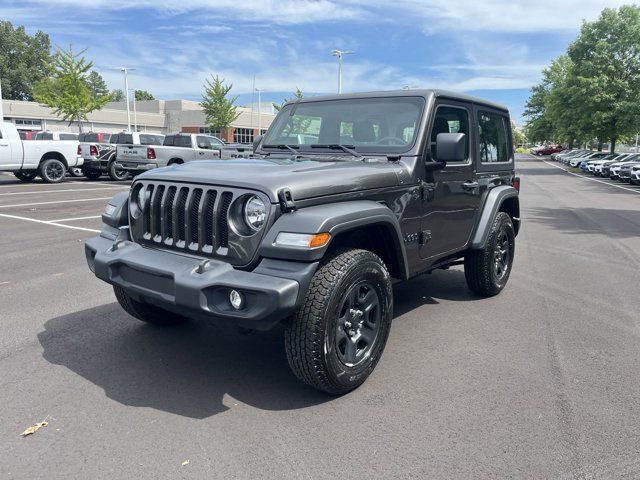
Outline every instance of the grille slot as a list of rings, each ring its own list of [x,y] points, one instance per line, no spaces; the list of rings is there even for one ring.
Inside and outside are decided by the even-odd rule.
[[[199,243],[199,222],[200,214],[199,216],[200,203],[202,196],[202,189],[196,188],[191,192],[189,207],[186,216],[189,236],[187,242],[188,247],[193,250],[197,250]]]
[[[215,244],[214,221],[214,209],[217,192],[213,190],[210,190],[206,192],[202,210],[202,221],[203,227],[202,231],[203,237],[200,242],[204,250],[212,251],[213,245]]]
[[[175,205],[175,216],[174,216],[176,224],[176,245],[183,246],[186,239],[186,234],[185,213],[187,202],[187,198],[189,193],[189,189],[185,187],[180,189]],[[182,242],[182,245],[179,244]]]
[[[217,215],[218,245],[223,248],[228,248],[228,228],[227,217],[230,206],[232,201],[233,195],[231,192],[223,192],[221,198],[220,203],[220,207]]]

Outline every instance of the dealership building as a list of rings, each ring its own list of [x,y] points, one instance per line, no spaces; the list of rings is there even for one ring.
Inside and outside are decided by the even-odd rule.
[[[238,117],[228,129],[211,130],[208,126],[200,104],[196,101],[184,100],[153,100],[135,102],[135,109],[132,101],[130,107],[131,129],[153,133],[163,133],[176,132],[212,134],[228,142],[250,143],[259,133],[259,127],[263,134],[271,123],[275,115],[273,107],[270,103],[262,103],[260,112],[256,104],[255,108],[237,107]],[[75,132],[79,131],[77,123],[70,125],[55,115],[52,110],[35,102],[3,100],[4,120],[14,123],[19,130],[30,131],[60,131]],[[88,115],[88,121],[83,123],[83,131],[90,131],[112,133],[126,130],[128,125],[126,102],[111,102],[103,108]]]

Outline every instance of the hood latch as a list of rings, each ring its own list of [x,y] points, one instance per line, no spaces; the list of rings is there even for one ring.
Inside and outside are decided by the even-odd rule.
[[[292,196],[291,190],[287,187],[278,190],[278,197],[282,213],[288,213],[296,210],[296,206]]]

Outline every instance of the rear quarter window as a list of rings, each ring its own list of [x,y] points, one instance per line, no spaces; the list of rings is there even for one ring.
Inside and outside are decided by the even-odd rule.
[[[477,112],[480,162],[485,163],[494,163],[507,162],[511,161],[510,150],[509,129],[507,124],[508,120],[505,116],[493,112],[481,111]]]

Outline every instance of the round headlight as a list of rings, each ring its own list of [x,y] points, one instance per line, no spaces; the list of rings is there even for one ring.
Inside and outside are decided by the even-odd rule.
[[[267,211],[266,210],[266,206],[262,200],[257,196],[254,195],[246,200],[244,207],[244,220],[249,227],[255,231],[258,231],[265,223]]]
[[[145,203],[146,199],[146,190],[144,186],[138,190],[137,203],[138,208],[142,211],[144,210]]]

